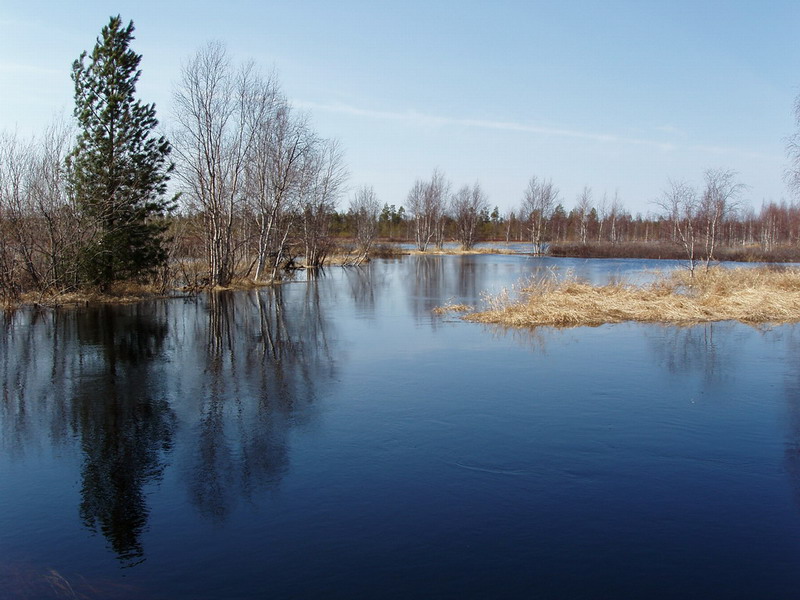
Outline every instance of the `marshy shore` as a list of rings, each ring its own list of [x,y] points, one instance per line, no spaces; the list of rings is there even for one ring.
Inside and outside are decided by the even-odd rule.
[[[604,285],[594,285],[569,276],[562,279],[549,275],[521,284],[518,290],[505,290],[496,295],[485,297],[485,309],[470,312],[471,307],[461,305],[440,307],[437,312],[465,312],[464,318],[470,321],[514,327],[557,326],[592,326],[629,321],[687,325],[706,322],[733,320],[751,324],[800,322],[800,269],[781,267],[727,268],[714,267],[695,271],[682,270],[660,273],[650,283],[639,285],[623,282],[614,282]]]

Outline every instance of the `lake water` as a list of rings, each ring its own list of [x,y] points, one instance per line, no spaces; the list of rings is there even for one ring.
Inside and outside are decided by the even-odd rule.
[[[484,289],[496,292],[533,273],[573,273],[597,281],[623,276],[639,280],[676,263],[623,260],[581,260],[479,255],[376,260],[363,268],[330,269],[317,278],[266,289],[119,306],[5,313],[0,320],[0,598],[465,598],[790,598],[800,589],[800,332],[794,325],[762,329],[729,322],[686,328],[631,324],[559,330],[506,331],[431,313],[446,301],[478,303]]]

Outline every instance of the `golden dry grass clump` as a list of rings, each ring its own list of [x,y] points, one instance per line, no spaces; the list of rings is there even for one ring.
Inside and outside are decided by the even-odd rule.
[[[165,297],[167,293],[156,285],[126,281],[111,283],[106,290],[102,292],[96,289],[89,289],[69,292],[31,293],[23,294],[17,303],[8,303],[9,308],[23,304],[28,304],[46,306],[61,306],[93,304],[99,303],[114,304],[126,304],[138,302],[146,298]]]
[[[464,304],[448,303],[442,306],[434,308],[433,311],[436,314],[444,314],[452,312],[466,312],[473,311],[474,307],[470,305]]]
[[[559,280],[552,276],[527,283],[520,291],[518,299],[512,300],[507,291],[487,299],[488,309],[464,317],[473,321],[522,327],[542,325],[565,326],[593,325],[631,321],[687,324],[713,321],[734,320],[750,323],[800,322],[800,270],[774,267],[731,269],[719,267],[704,271],[696,271],[693,277],[689,271],[677,271],[658,275],[652,283],[640,286],[624,283],[614,283],[598,286],[571,278]]]

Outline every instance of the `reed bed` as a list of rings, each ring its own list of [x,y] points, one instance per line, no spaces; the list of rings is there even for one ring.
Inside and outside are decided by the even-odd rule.
[[[696,271],[694,275],[685,270],[658,274],[653,282],[643,285],[615,282],[604,285],[593,285],[572,277],[559,279],[551,275],[526,283],[515,294],[508,291],[485,298],[487,309],[464,316],[468,320],[516,327],[596,325],[629,321],[681,324],[734,320],[752,324],[800,322],[800,269],[766,267],[733,269],[716,267],[706,271]]]

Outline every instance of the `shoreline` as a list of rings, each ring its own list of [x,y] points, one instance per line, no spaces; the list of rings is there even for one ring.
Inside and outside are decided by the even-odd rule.
[[[229,290],[246,290],[284,284],[285,280],[255,282],[250,280],[239,280],[224,288],[196,287],[184,285],[156,291],[156,286],[123,281],[113,284],[109,291],[101,292],[90,289],[58,293],[27,292],[15,300],[3,299],[0,303],[0,310],[10,310],[25,306],[35,306],[49,308],[81,306],[92,304],[129,304],[151,299],[164,299],[192,297],[202,292]],[[564,258],[640,260],[664,260],[688,262],[685,256],[664,256],[662,252],[655,256],[622,256],[566,254],[537,254],[521,252],[517,249],[501,246],[506,242],[498,242],[498,246],[472,248],[468,250],[457,248],[428,249],[424,251],[399,247],[403,242],[392,241],[378,244],[366,262],[379,258],[400,258],[404,256],[445,256],[500,255],[538,256],[544,258]],[[723,257],[729,252],[723,248],[714,262],[743,263],[761,262],[766,264],[783,263],[794,267],[794,260],[778,260],[787,258],[780,253],[774,253],[769,260],[728,260]],[[359,266],[347,262],[351,255],[344,253],[331,254],[325,267],[346,267]],[[697,260],[697,273],[706,269]],[[630,249],[631,245],[622,244],[616,247]],[[658,243],[652,243],[654,249],[662,246]],[[303,265],[298,265],[298,270],[308,269]],[[641,247],[641,244],[633,243],[632,247]],[[513,241],[514,245],[525,244]],[[494,242],[481,242],[487,245]],[[477,316],[470,320],[478,320]]]

